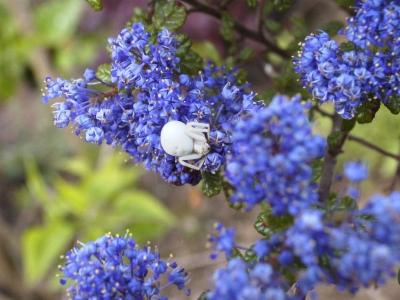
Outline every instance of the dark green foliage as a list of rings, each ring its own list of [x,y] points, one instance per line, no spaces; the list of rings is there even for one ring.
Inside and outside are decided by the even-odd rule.
[[[376,114],[380,107],[381,102],[377,99],[373,99],[370,101],[368,101],[364,103],[358,108],[357,121],[357,122],[361,124],[366,123],[371,123],[374,118]]]
[[[383,104],[390,110],[391,113],[398,115],[400,111],[400,97],[395,95],[391,97],[390,97],[389,101]]]
[[[259,214],[254,224],[254,228],[255,228],[257,232],[266,237],[270,236],[274,233],[282,231],[286,229],[293,224],[293,217],[289,215],[277,216],[272,214],[271,210],[267,209]]]
[[[210,197],[216,196],[217,195],[221,192],[222,188],[222,178],[220,174],[219,173],[215,174],[214,174],[206,172],[201,175],[203,175],[202,186],[202,192],[205,196]]]
[[[186,13],[185,8],[181,5],[174,1],[162,0],[155,1],[154,12],[152,19],[152,23],[156,32],[163,28],[166,28],[172,31],[175,31],[181,27],[184,23],[186,19]]]

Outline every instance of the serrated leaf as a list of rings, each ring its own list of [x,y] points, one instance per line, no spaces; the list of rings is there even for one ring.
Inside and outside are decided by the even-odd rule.
[[[356,122],[356,118],[351,118],[353,119],[343,119],[342,122],[342,127],[341,125],[342,130],[346,132],[350,132],[355,126]]]
[[[395,95],[391,97],[390,97],[388,101],[385,103],[384,104],[390,111],[391,113],[396,115],[400,113],[400,96]]]
[[[229,13],[225,12],[222,13],[220,29],[220,33],[224,40],[231,42],[234,40],[235,36],[234,25],[234,21],[232,17]]]
[[[202,174],[203,179],[202,182],[202,192],[205,196],[210,197],[211,197],[215,196],[221,192],[222,188],[222,178],[220,174],[214,174],[207,172],[206,172]]]
[[[373,99],[373,100],[365,102],[358,108],[357,121],[357,122],[361,124],[367,123],[371,123],[380,107],[381,102],[377,99]]]
[[[96,77],[97,77],[104,82],[111,82],[111,65],[109,64],[102,64],[98,66],[96,73]]]
[[[154,13],[152,19],[155,30],[158,31],[163,28],[166,28],[172,31],[175,31],[181,27],[184,23],[186,19],[186,11],[184,7],[180,4],[174,1],[163,0],[159,0],[155,2]]]
[[[91,6],[93,10],[97,11],[101,11],[103,9],[103,5],[102,0],[86,0],[90,6]]]
[[[64,251],[67,245],[72,239],[74,232],[74,228],[70,225],[66,223],[51,223],[44,227],[34,227],[26,230],[22,238],[22,252],[25,278],[29,284],[33,286],[39,282],[49,273],[51,268],[56,265],[59,257]]]

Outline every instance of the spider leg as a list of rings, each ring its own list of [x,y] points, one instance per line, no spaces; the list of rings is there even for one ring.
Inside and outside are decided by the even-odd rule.
[[[188,122],[186,125],[186,129],[185,133],[190,137],[197,141],[203,142],[207,142],[208,136],[209,138],[210,128],[209,124],[203,123],[192,122]]]
[[[182,156],[178,158],[179,163],[184,166],[195,170],[200,170],[205,160],[205,157],[202,158],[202,155],[198,154],[190,154],[188,155]],[[196,160],[199,159],[201,159],[194,164],[188,162],[186,161]]]

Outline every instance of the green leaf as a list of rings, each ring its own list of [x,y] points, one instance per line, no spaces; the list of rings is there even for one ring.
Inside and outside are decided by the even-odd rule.
[[[338,32],[343,26],[343,23],[340,21],[335,20],[333,21],[332,21],[323,26],[322,30],[326,32],[331,36],[335,36]]]
[[[206,41],[197,43],[193,44],[192,49],[203,58],[207,60],[210,60],[216,63],[216,64],[220,64],[222,61],[222,59],[218,50],[212,42]]]
[[[400,113],[400,97],[396,95],[395,95],[391,97],[390,97],[388,101],[385,103],[384,104],[390,111],[391,113],[396,115]]]
[[[239,57],[239,59],[243,62],[244,62],[250,59],[254,54],[254,50],[252,48],[246,47],[240,52]]]
[[[97,11],[101,11],[103,9],[103,5],[102,0],[86,0],[90,6],[91,6],[93,10]]]
[[[54,1],[44,2],[34,10],[34,23],[40,40],[47,45],[58,46],[70,38],[78,26],[81,14],[83,11],[83,2],[80,0],[52,0]]]
[[[312,182],[317,182],[320,178],[322,174],[323,163],[323,159],[316,159],[311,163],[313,173]]]
[[[248,0],[246,1],[248,6],[252,7],[256,7],[257,6],[257,2],[259,1],[256,0]]]
[[[232,17],[229,13],[225,12],[222,13],[220,29],[220,33],[224,40],[231,42],[234,40],[235,36],[234,25],[234,21]]]
[[[110,207],[106,210],[102,210],[101,214],[93,221],[96,221],[87,227],[90,232],[94,227],[99,231],[120,231],[129,228],[134,232],[135,238],[140,241],[156,237],[162,234],[168,229],[175,224],[176,220],[172,213],[159,201],[149,193],[135,190],[136,191],[126,191],[117,196]]]
[[[356,45],[353,43],[349,41],[348,42],[344,42],[340,44],[340,47],[339,45],[341,51],[346,52],[352,51],[356,49]]]
[[[58,257],[62,254],[73,237],[74,231],[73,227],[66,223],[51,223],[44,227],[33,227],[26,230],[22,237],[22,251],[24,271],[25,278],[30,285],[33,286],[40,282],[50,272],[51,268],[57,265]]]
[[[342,122],[342,126],[341,126],[343,131],[348,132],[350,132],[355,126],[356,122],[356,118],[351,118],[353,119],[343,119]]]
[[[198,71],[202,69],[203,65],[203,61],[202,57],[192,50],[189,50],[183,58],[180,63],[181,69],[183,73],[185,73],[193,75],[198,73]]]
[[[109,64],[103,64],[99,65],[96,72],[96,76],[101,80],[104,82],[108,83],[111,82],[111,65]]]
[[[26,177],[26,183],[29,193],[37,200],[43,204],[46,204],[50,202],[49,196],[48,195],[47,186],[35,162],[32,158],[28,158],[24,160],[25,171]]]
[[[261,212],[258,216],[255,223],[254,222],[254,227],[258,233],[264,236],[268,237],[274,233],[282,231],[286,229],[293,224],[293,217],[289,215],[277,216],[272,214],[271,210],[269,208],[268,210]]]
[[[372,100],[365,102],[358,108],[357,121],[359,124],[369,123],[373,120],[380,107],[380,103],[382,103],[377,99],[372,99]]]
[[[172,31],[175,31],[181,27],[184,23],[186,19],[186,12],[184,6],[174,1],[162,0],[155,1],[154,14],[152,18],[153,24],[156,31],[158,31],[164,27]]]
[[[220,174],[219,173],[215,174],[209,173],[210,172],[205,172],[201,175],[203,176],[202,185],[202,192],[205,196],[210,197],[212,197],[217,195],[221,192],[222,188],[222,178]]]

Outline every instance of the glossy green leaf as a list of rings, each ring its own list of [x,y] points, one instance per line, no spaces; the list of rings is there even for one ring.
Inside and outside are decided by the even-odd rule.
[[[277,216],[273,214],[269,208],[268,210],[261,212],[258,216],[255,223],[254,222],[254,227],[258,233],[262,235],[267,237],[274,233],[279,232],[286,229],[293,224],[293,217],[289,215]]]
[[[373,120],[380,107],[381,102],[377,99],[372,99],[372,100],[365,102],[358,108],[357,121],[359,124],[369,123]]]
[[[74,231],[73,227],[66,223],[51,223],[44,227],[32,227],[25,231],[22,238],[22,252],[25,278],[28,283],[33,286],[43,280],[44,278],[57,263],[60,255],[65,251],[67,246],[71,241],[73,237]]]
[[[202,186],[201,186],[203,194],[208,197],[212,197],[217,195],[221,192],[222,188],[222,178],[220,174],[214,174],[207,172],[206,172],[202,174],[203,178],[202,182]]]
[[[155,0],[154,13],[152,19],[154,28],[158,31],[164,27],[172,31],[179,29],[184,23],[186,19],[186,11],[184,7],[180,4],[174,1],[164,0]]]
[[[388,101],[383,104],[389,109],[391,113],[396,115],[400,113],[400,97],[396,95],[390,97]]]
[[[93,10],[97,11],[101,11],[103,9],[103,5],[102,0],[86,0],[90,6],[91,6]]]
[[[59,47],[61,43],[67,41],[72,35],[76,29],[79,23],[80,17],[83,11],[84,3],[80,0],[52,0],[54,1],[44,2],[36,7],[33,13],[34,15],[34,22],[39,38],[43,43],[54,46]]]

